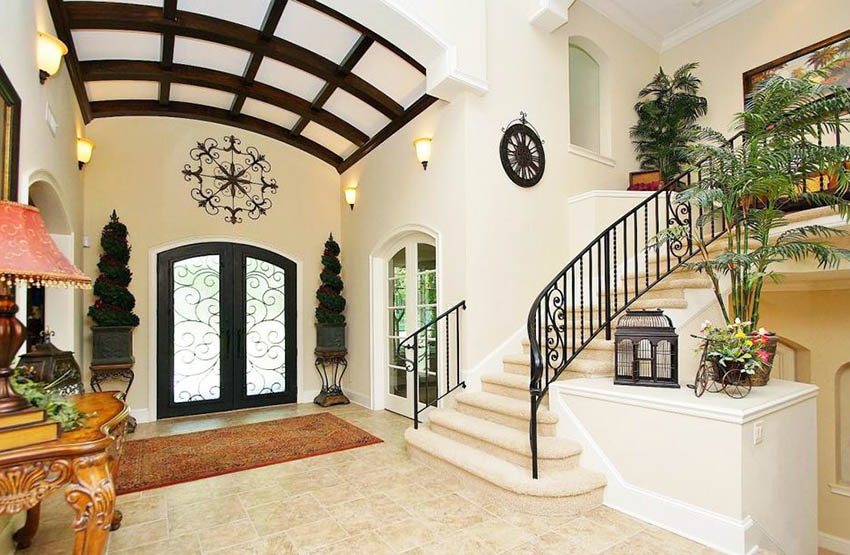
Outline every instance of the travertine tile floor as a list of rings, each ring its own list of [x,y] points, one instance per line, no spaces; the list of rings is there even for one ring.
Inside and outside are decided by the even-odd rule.
[[[123,527],[110,534],[108,552],[118,554],[244,554],[271,555],[297,553],[383,554],[404,552],[415,554],[509,553],[514,554],[705,554],[712,550],[603,506],[573,518],[520,515],[487,501],[462,483],[409,460],[404,447],[403,433],[411,421],[387,412],[374,412],[355,405],[327,409],[305,404],[178,419],[141,425],[133,438],[183,433],[311,413],[327,410],[384,439],[383,444],[335,453],[118,497],[118,506],[124,513]],[[60,494],[54,494],[44,502],[41,526],[32,546],[20,554],[52,555],[70,553],[72,544],[71,513]]]

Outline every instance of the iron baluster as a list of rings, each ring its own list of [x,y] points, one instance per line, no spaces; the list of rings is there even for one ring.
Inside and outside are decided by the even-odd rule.
[[[414,429],[418,429],[419,419],[418,387],[418,341],[414,341],[413,344],[414,367],[413,378],[414,391],[413,395],[414,415]]]
[[[611,309],[611,278],[610,243],[610,235],[605,232],[604,237],[605,263],[605,332],[606,340],[611,340],[611,322],[612,318]],[[616,285],[613,293],[616,295]],[[615,267],[615,281],[616,279],[616,265]]]
[[[639,287],[639,255],[638,232],[638,212],[636,211],[633,215],[633,233],[634,237],[633,241],[634,245],[634,280],[635,284],[634,293],[636,299],[639,295],[640,290]]]
[[[627,219],[623,219],[623,255],[624,259],[623,270],[624,292],[624,299],[623,304],[626,305],[629,303],[628,299],[629,295],[628,274],[628,250]]]
[[[583,296],[584,290],[583,283],[584,285],[583,272],[584,266],[583,257],[579,259],[579,280],[580,282],[579,287],[580,305],[579,303],[581,329],[580,334],[581,343],[584,344],[584,294]],[[575,353],[575,344],[572,351]]]
[[[649,289],[650,272],[649,271],[649,239],[648,232],[649,228],[648,217],[648,204],[644,206],[644,244],[645,280],[645,290]]]

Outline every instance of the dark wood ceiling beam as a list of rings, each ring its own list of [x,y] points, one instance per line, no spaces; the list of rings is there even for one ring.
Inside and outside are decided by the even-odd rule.
[[[173,64],[173,60],[175,40],[175,36],[173,32],[169,32],[162,35],[161,67],[165,72],[170,71]],[[170,99],[171,80],[168,75],[164,75],[160,82],[159,102],[164,105],[167,105]],[[162,14],[164,19],[173,21],[176,19],[177,7],[177,0],[165,0],[163,4]]]
[[[348,75],[354,67],[362,58],[374,42],[374,40],[363,34],[347,54],[337,69],[337,74],[341,76]],[[320,110],[338,87],[328,82],[327,81],[313,101],[311,107],[314,110]],[[292,129],[292,133],[297,135],[301,133],[309,122],[308,118],[302,116]]]
[[[272,58],[312,74],[342,89],[365,102],[391,119],[400,116],[404,113],[403,107],[377,88],[356,75],[351,73],[341,77],[337,72],[338,66],[331,61],[309,50],[277,37],[262,41],[259,30],[220,19],[178,10],[176,22],[162,18],[162,10],[154,7],[120,3],[80,1],[65,3],[69,27],[73,29],[110,29],[152,32],[164,34],[170,32],[178,36],[184,36],[229,45]]]
[[[310,102],[295,95],[257,81],[249,86],[245,86],[240,76],[214,70],[180,64],[173,64],[172,69],[166,73],[157,62],[121,60],[101,60],[80,62],[80,71],[83,81],[116,80],[130,80],[161,81],[167,76],[171,82],[199,86],[247,96],[279,107],[321,124],[358,146],[367,143],[369,136],[341,118],[323,109],[313,110]]]
[[[275,0],[270,6],[265,18],[260,33],[260,40],[267,41],[272,38],[279,23],[288,0]],[[256,77],[261,63],[263,59],[263,55],[257,52],[253,52],[243,76],[243,80],[246,85],[252,84]],[[235,98],[231,108],[231,114],[235,115],[241,112],[246,98],[246,94],[239,94]]]
[[[70,31],[71,28],[67,19],[62,0],[48,0],[48,5],[54,24],[58,38],[68,46],[68,53],[65,57],[65,64],[69,72],[72,84],[84,122],[89,123],[92,118],[90,104],[83,80],[81,79],[78,60],[75,48]]]
[[[342,158],[328,149],[315,142],[301,136],[293,137],[287,129],[266,121],[246,115],[230,116],[229,111],[223,109],[183,102],[171,102],[165,107],[155,100],[112,100],[91,103],[93,118],[131,116],[153,116],[172,117],[206,121],[243,129],[261,134],[303,150],[337,168],[342,164]]]
[[[353,153],[347,158],[341,164],[337,166],[337,170],[340,174],[348,169],[417,116],[430,106],[437,101],[437,98],[426,94],[421,97],[406,110],[403,116],[392,121],[371,138],[368,142]]]

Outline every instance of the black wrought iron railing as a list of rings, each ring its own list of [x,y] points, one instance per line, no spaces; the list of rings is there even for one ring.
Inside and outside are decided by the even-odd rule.
[[[618,315],[698,252],[697,244],[708,245],[726,232],[726,220],[721,216],[705,215],[701,206],[675,202],[677,192],[701,180],[703,172],[712,170],[705,161],[668,182],[605,229],[555,276],[533,301],[527,320],[527,329],[530,345],[530,394],[531,412],[529,429],[533,477],[538,478],[537,439],[537,411],[551,384],[561,376],[571,362],[601,333],[610,341],[612,324]],[[817,175],[806,178],[800,189],[807,193],[828,190],[832,187],[829,176]],[[682,226],[688,231],[678,240],[655,244],[650,239],[672,226]],[[744,138],[740,132],[727,143],[730,147],[740,146]],[[830,140],[841,145],[843,131],[839,128]],[[817,144],[823,144],[824,135],[818,129]]]
[[[436,407],[441,400],[457,389],[466,387],[461,371],[461,346],[460,335],[462,311],[466,310],[465,300],[458,303],[412,333],[398,344],[396,355],[403,361],[408,373],[413,375],[413,410],[414,428],[418,429],[421,413],[429,407]],[[412,359],[406,356],[412,351]]]

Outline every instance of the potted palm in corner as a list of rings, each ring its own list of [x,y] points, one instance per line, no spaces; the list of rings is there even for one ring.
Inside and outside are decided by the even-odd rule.
[[[689,148],[699,137],[700,128],[695,122],[707,113],[707,98],[698,95],[701,80],[692,73],[698,66],[697,62],[682,65],[670,76],[661,67],[651,81],[639,93],[639,100],[634,107],[638,120],[630,129],[630,136],[634,145],[637,159],[640,163],[641,172],[631,172],[630,177],[630,187],[640,184],[653,185],[652,189],[676,177],[688,162]]]
[[[742,136],[740,141],[732,142],[719,132],[709,129],[701,130],[701,142],[692,148],[691,160],[700,160],[699,181],[677,195],[676,203],[693,215],[697,230],[712,224],[725,226],[724,250],[711,256],[702,233],[689,232],[687,224],[672,226],[657,236],[659,241],[692,241],[698,253],[697,260],[683,265],[709,276],[728,329],[733,330],[726,341],[739,341],[742,352],[757,344],[759,363],[745,366],[754,386],[768,382],[777,338],[761,327],[760,302],[765,280],[780,281],[782,276],[775,266],[788,260],[799,261],[811,257],[823,268],[833,268],[850,259],[850,251],[832,245],[830,240],[847,232],[819,225],[790,226],[786,216],[790,208],[804,206],[831,206],[846,220],[850,221],[850,204],[844,197],[848,190],[848,172],[845,164],[850,158],[850,147],[823,143],[822,136],[847,130],[850,125],[850,93],[844,87],[823,85],[826,67],[795,78],[771,77],[759,83],[748,96],[745,111],[735,115],[732,128]],[[808,191],[807,180],[824,175],[831,188],[824,191]],[[706,350],[707,359],[715,363],[716,355]],[[734,350],[737,345],[725,345]]]

